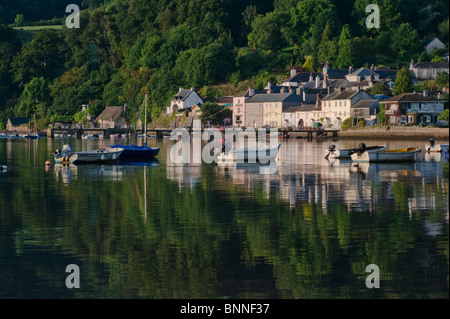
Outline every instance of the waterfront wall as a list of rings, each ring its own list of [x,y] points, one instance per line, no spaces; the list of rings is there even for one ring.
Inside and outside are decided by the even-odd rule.
[[[401,137],[410,138],[418,138],[422,139],[424,138],[428,139],[432,138],[442,140],[449,140],[449,128],[421,127],[403,127],[393,126],[389,127],[383,126],[366,126],[368,127],[354,128],[343,131],[339,131],[337,134],[339,138],[351,138],[355,137],[378,138],[403,138]]]

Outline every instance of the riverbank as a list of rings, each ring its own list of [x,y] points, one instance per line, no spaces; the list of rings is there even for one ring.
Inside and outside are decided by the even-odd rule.
[[[399,138],[422,139],[428,139],[432,138],[442,140],[449,140],[449,128],[423,127],[403,127],[393,126],[389,127],[383,126],[368,126],[366,127],[362,127],[354,128],[343,131],[339,131],[337,134],[338,138],[353,138],[357,137],[374,138],[384,138],[388,139],[393,138]]]

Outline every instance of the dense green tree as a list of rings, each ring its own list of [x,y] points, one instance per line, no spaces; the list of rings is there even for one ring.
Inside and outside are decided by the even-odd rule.
[[[26,83],[30,82],[33,77],[43,77],[48,80],[52,80],[63,73],[67,48],[60,32],[49,29],[38,31],[31,42],[23,46],[19,54],[15,56],[12,66],[12,71],[14,75],[14,81],[23,87]]]
[[[448,89],[449,87],[449,75],[448,73],[444,71],[441,71],[437,73],[436,79],[436,83],[440,88],[440,89],[444,88]]]
[[[414,87],[411,79],[411,75],[409,70],[405,67],[403,67],[397,72],[397,76],[394,85],[393,90],[394,88],[394,95],[399,95],[405,93],[410,93],[412,92]]]
[[[392,47],[393,51],[397,53],[401,58],[407,58],[406,53],[410,56],[416,54],[421,48],[419,35],[417,31],[408,23],[402,23],[398,28],[393,34],[392,39]]]
[[[287,23],[289,16],[285,13],[270,12],[265,15],[258,15],[254,20],[252,24],[252,32],[248,36],[248,45],[253,48],[267,50],[271,50],[275,51],[279,50],[283,48],[287,45],[287,41],[283,35],[282,31],[283,27]]]
[[[339,39],[338,46],[339,52],[336,63],[336,67],[341,68],[347,68],[351,65],[353,65],[355,53],[354,43],[351,35],[350,26],[347,24],[343,26],[341,34]]]
[[[11,98],[16,91],[16,87],[13,83],[13,75],[10,71],[12,62],[14,57],[20,50],[21,46],[21,42],[14,30],[6,26],[0,24],[0,112],[3,108],[3,107],[8,99]]]
[[[51,102],[50,95],[50,91],[48,87],[48,84],[42,76],[38,78],[33,78],[30,82],[25,85],[24,90],[21,96],[19,101],[19,105],[17,111],[18,115],[26,117],[31,117],[36,114],[36,116],[42,118],[46,116],[48,108]]]
[[[386,84],[382,83],[375,83],[368,91],[369,94],[373,95],[380,94],[388,96],[392,96],[392,93],[390,89]]]

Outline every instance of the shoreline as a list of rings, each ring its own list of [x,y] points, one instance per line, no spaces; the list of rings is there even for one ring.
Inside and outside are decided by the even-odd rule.
[[[379,127],[368,127],[354,128],[343,131],[339,131],[337,134],[337,138],[343,138],[341,139],[359,137],[370,138],[378,138],[395,139],[404,137],[411,139],[424,139],[428,140],[432,138],[436,140],[444,140],[449,141],[449,128],[421,127],[406,127],[390,126],[388,130],[386,126]]]

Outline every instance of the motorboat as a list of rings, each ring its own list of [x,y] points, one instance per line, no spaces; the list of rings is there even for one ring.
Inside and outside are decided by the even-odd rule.
[[[64,145],[62,150],[56,150],[54,154],[55,163],[90,163],[105,162],[114,161],[118,160],[123,150],[122,148],[101,148],[96,150],[92,150],[77,152],[73,152],[71,145]]]
[[[421,151],[421,147],[407,147],[407,148],[388,150],[368,152],[362,149],[355,152],[351,154],[351,159],[356,162],[413,162],[417,161],[418,156]]]
[[[237,148],[239,149],[232,150],[228,142],[225,142],[223,152],[217,157],[218,163],[232,163],[236,162],[243,163],[262,163],[275,160],[277,158],[279,150],[281,144],[269,148],[265,147]]]
[[[448,152],[449,148],[449,144],[436,144],[434,139],[430,139],[430,143],[425,145],[425,150],[428,152]]]
[[[332,144],[328,148],[328,153],[325,157],[326,160],[331,155],[332,158],[341,159],[351,159],[351,154],[356,151],[356,152],[359,151],[363,143],[361,143],[358,148],[340,149],[336,149],[336,146]],[[365,151],[369,152],[382,151],[386,149],[388,145],[384,144],[386,145],[378,145],[365,147]]]

